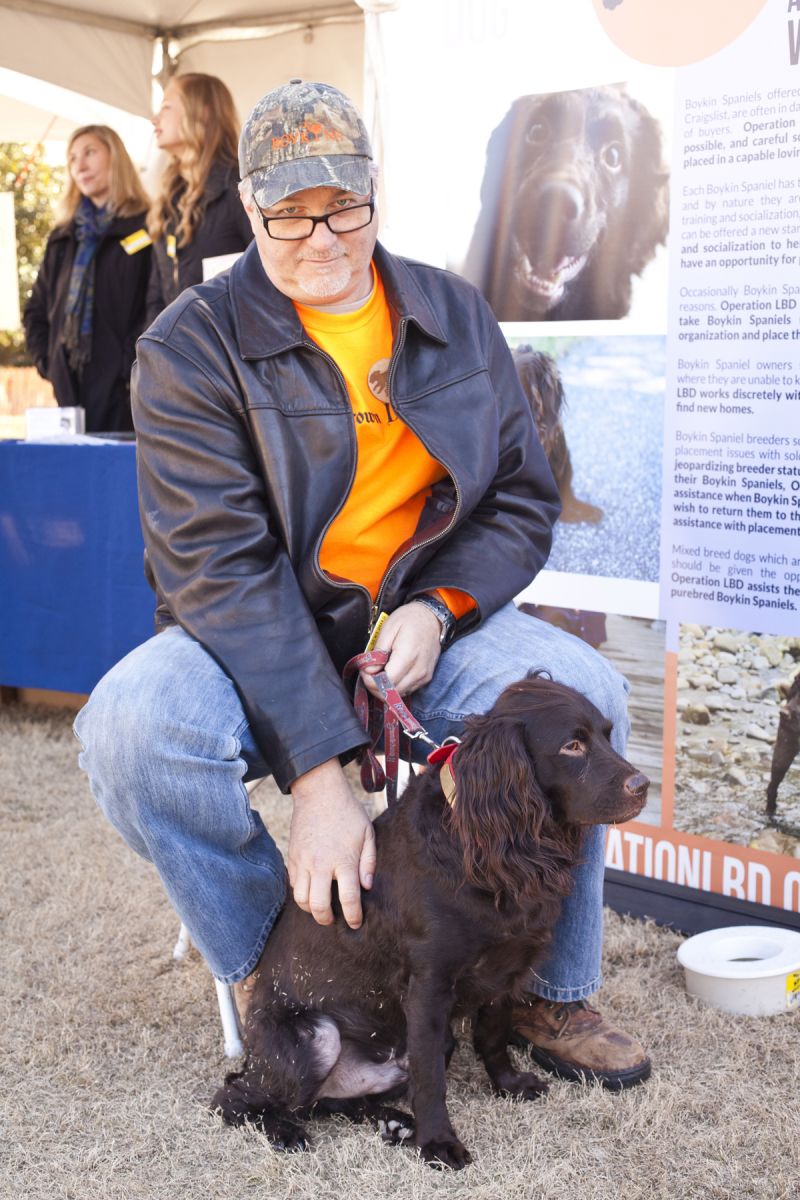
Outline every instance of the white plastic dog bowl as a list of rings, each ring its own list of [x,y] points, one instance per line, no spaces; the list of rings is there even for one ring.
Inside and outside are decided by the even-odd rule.
[[[689,993],[717,1008],[732,1013],[760,1016],[800,1009],[800,933],[779,927],[765,926],[733,926],[704,932],[687,939],[677,951],[677,959],[685,971],[686,988]]]

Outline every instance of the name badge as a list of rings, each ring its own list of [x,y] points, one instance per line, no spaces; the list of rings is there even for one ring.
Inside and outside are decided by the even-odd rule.
[[[132,255],[149,246],[152,245],[152,240],[146,229],[142,228],[121,239],[120,244],[127,255]]]

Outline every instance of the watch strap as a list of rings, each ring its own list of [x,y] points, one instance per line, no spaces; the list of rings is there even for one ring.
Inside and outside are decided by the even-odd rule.
[[[429,593],[422,593],[414,596],[410,602],[419,603],[431,610],[439,621],[441,628],[439,641],[443,648],[447,646],[451,640],[455,629],[456,619],[448,607],[440,600]]]

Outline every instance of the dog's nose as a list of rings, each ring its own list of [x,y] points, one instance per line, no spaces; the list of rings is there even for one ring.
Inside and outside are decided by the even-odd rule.
[[[644,774],[638,772],[627,778],[624,785],[625,792],[640,799],[646,793],[649,787],[650,781]]]
[[[538,202],[539,206],[539,218],[542,222],[555,221],[563,225],[569,225],[579,220],[584,214],[584,201],[580,190],[573,184],[557,180],[551,180],[543,184],[539,192]]]

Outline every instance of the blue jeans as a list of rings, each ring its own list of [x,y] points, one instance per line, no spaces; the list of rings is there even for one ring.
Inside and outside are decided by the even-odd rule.
[[[176,626],[137,647],[106,674],[75,721],[75,732],[83,747],[79,760],[99,805],[132,849],[155,865],[170,900],[215,976],[230,984],[253,971],[284,900],[286,881],[283,859],[258,814],[251,809],[244,782],[271,773],[255,745],[238,696],[229,678],[198,643]],[[627,683],[609,663],[580,640],[508,605],[442,654],[432,681],[409,699],[414,713],[437,742],[460,731],[465,715],[488,710],[504,687],[538,667],[587,695],[613,723],[613,748],[624,755],[628,729],[626,702]],[[604,827],[590,829],[572,893],[565,902],[548,959],[537,968],[531,989],[549,1000],[576,1000],[591,995],[600,985]]]

